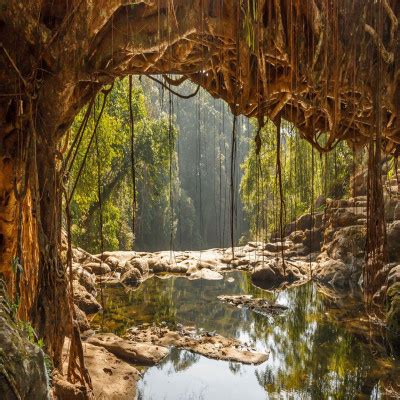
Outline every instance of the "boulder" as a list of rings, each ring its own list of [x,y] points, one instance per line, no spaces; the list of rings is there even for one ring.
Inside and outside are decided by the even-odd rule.
[[[277,280],[277,275],[275,270],[271,268],[270,264],[262,265],[258,263],[258,264],[255,268],[252,274],[252,279],[256,281],[260,281],[267,282],[275,283]]]
[[[357,223],[358,215],[357,215],[351,211],[345,208],[340,208],[335,211],[331,217],[331,223],[333,228],[347,227],[358,224]]]
[[[98,262],[91,262],[84,264],[83,268],[97,275],[104,275],[111,272],[111,268],[104,262],[96,263]]]
[[[109,255],[105,260],[105,263],[110,267],[111,271],[115,271],[116,270],[120,267],[125,263],[118,258],[113,255]]]
[[[285,260],[285,268],[284,268],[281,260],[274,259],[266,262],[259,262],[252,273],[252,279],[255,284],[265,289],[271,289],[279,286],[284,283],[290,283],[306,279],[306,274],[301,271],[296,264]]]
[[[289,238],[292,242],[296,244],[301,243],[303,243],[305,236],[304,231],[298,230],[293,232],[289,235]]]
[[[280,252],[280,251],[289,249],[293,244],[292,242],[288,241],[283,242],[277,241],[279,242],[271,243],[266,243],[263,249],[271,252],[274,253]]]
[[[155,273],[159,273],[168,271],[169,265],[170,267],[169,262],[166,261],[159,257],[153,257],[148,259],[149,266],[152,270]]]
[[[142,281],[142,277],[140,272],[137,268],[130,267],[121,277],[121,281],[124,285],[131,286],[136,286]]]
[[[349,266],[347,266],[339,260],[335,260],[330,258],[327,258],[318,264],[317,268],[313,271],[313,278],[322,283],[327,284],[339,288],[344,288],[348,287],[350,283],[350,279],[352,272]]]
[[[27,336],[18,326],[10,315],[9,307],[5,299],[5,290],[0,290],[0,399],[26,399],[45,400],[49,399],[48,373],[45,364],[45,357],[43,351],[37,346],[28,340]]]
[[[214,280],[219,280],[223,279],[223,277],[219,272],[213,271],[207,268],[204,268],[200,270],[197,270],[190,275],[188,279],[195,279]]]
[[[364,252],[366,236],[366,228],[362,226],[352,226],[348,227],[342,228],[332,232],[332,240],[329,241],[326,232],[325,235],[325,242],[324,249],[329,257],[343,262],[347,264],[360,264],[364,259]]]
[[[73,281],[74,302],[81,310],[87,314],[92,314],[97,312],[101,310],[101,306],[97,301],[94,296],[87,291],[82,285],[80,285],[78,281]]]
[[[90,325],[87,318],[85,313],[75,304],[74,305],[75,313],[77,318],[77,322],[80,330],[81,333],[90,329]]]
[[[311,214],[305,214],[301,216],[296,220],[296,230],[303,230],[310,229],[312,220]]]
[[[98,346],[103,347],[117,357],[131,363],[143,365],[153,365],[158,363],[169,354],[168,348],[162,346],[154,345],[151,343],[137,343],[129,340],[125,340],[111,333],[103,333],[94,335],[88,338],[86,342]]]
[[[396,265],[390,269],[388,276],[388,281],[387,279],[388,286],[395,284],[396,282],[400,282],[400,265]]]
[[[304,247],[308,248],[308,252],[313,252],[320,251],[321,249],[322,244],[323,240],[323,237],[321,229],[316,228],[312,230],[306,229],[304,232],[303,241],[302,243]]]
[[[387,232],[387,237],[388,251],[389,261],[393,262],[397,262],[400,261],[400,221],[394,221],[388,225]]]
[[[131,267],[137,269],[140,273],[143,278],[149,274],[149,264],[147,259],[138,258],[134,258],[134,259],[126,262],[129,263]]]
[[[95,279],[93,275],[86,270],[80,266],[75,268],[74,267],[73,273],[74,279],[78,280],[78,281],[82,286],[86,288],[86,290],[94,296],[96,296],[97,295]]]

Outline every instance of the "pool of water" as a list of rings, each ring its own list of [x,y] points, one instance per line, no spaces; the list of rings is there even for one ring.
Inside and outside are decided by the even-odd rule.
[[[183,277],[150,278],[136,290],[128,292],[119,287],[103,289],[105,312],[93,321],[100,330],[120,334],[133,325],[166,322],[172,324],[192,325],[246,342],[269,354],[268,361],[258,366],[212,360],[185,350],[173,349],[170,354],[161,364],[143,370],[143,378],[139,384],[137,396],[141,400],[176,400],[310,399],[397,398],[382,394],[397,390],[400,373],[398,364],[387,356],[383,340],[376,328],[371,329],[356,294],[345,298],[334,300],[318,291],[316,285],[311,283],[274,293],[254,287],[247,273],[231,272],[220,281],[190,280]],[[267,317],[223,303],[216,298],[220,295],[249,294],[268,299],[287,306],[288,310],[280,316]]]

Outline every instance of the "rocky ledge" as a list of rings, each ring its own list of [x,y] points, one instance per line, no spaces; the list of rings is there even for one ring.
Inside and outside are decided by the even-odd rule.
[[[276,304],[271,304],[268,300],[260,298],[255,298],[251,295],[234,295],[230,296],[226,295],[218,296],[218,299],[224,302],[234,306],[238,308],[245,308],[265,316],[272,315],[277,315],[281,314],[287,310],[287,307],[282,305]]]
[[[246,364],[260,364],[267,360],[268,354],[258,352],[247,345],[240,342],[234,339],[224,337],[215,333],[203,332],[193,327],[184,327],[182,326],[177,329],[171,329],[165,326],[143,326],[139,327],[130,328],[127,333],[128,338],[136,342],[150,342],[162,346],[173,346],[191,351],[213,359],[240,362]]]

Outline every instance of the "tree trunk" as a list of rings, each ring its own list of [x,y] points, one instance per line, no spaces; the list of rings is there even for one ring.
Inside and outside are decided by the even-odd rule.
[[[57,168],[57,148],[55,139],[47,133],[46,139],[38,140],[36,167],[37,174],[36,185],[36,193],[41,194],[36,204],[38,223],[39,269],[38,283],[36,291],[36,297],[31,316],[34,325],[40,337],[44,339],[48,352],[52,357],[56,368],[61,368],[61,353],[69,318],[69,311],[67,297],[67,283],[65,269],[65,259],[63,263],[59,251],[61,247],[61,204],[62,200],[61,181],[59,172]]]
[[[38,336],[43,338],[48,354],[52,356],[56,368],[61,367],[61,353],[69,315],[65,269],[59,255],[61,244],[61,182],[57,171],[56,150],[56,142],[48,132],[37,137],[28,120],[27,113],[19,112],[17,102],[12,102],[0,111],[0,273],[5,279],[10,297],[18,308],[18,314],[21,319],[31,320]]]
[[[27,169],[29,154],[28,130],[21,117],[15,117],[16,111],[16,103],[11,102],[8,107],[0,110],[0,273],[5,279],[10,297],[18,308],[18,314],[21,319],[28,320],[31,308],[34,301],[37,280],[39,253],[37,238],[37,223],[34,204],[35,194],[32,190]]]

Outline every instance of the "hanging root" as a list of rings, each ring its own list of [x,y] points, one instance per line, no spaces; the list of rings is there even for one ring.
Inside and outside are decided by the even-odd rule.
[[[135,240],[135,224],[137,203],[136,192],[136,177],[135,146],[135,130],[134,121],[133,106],[132,95],[133,85],[132,74],[129,77],[129,110],[131,142],[131,166],[132,188],[133,193],[132,200],[132,230],[133,238],[132,247]]]
[[[275,121],[276,129],[276,147],[277,145],[276,152],[276,170],[279,188],[280,207],[279,220],[280,240],[282,243],[284,234],[283,230],[285,205],[283,192],[282,179],[281,161],[280,157],[281,147],[281,115],[279,114]],[[284,258],[284,250],[282,245],[281,250],[282,263],[284,275],[286,274],[286,266]]]

